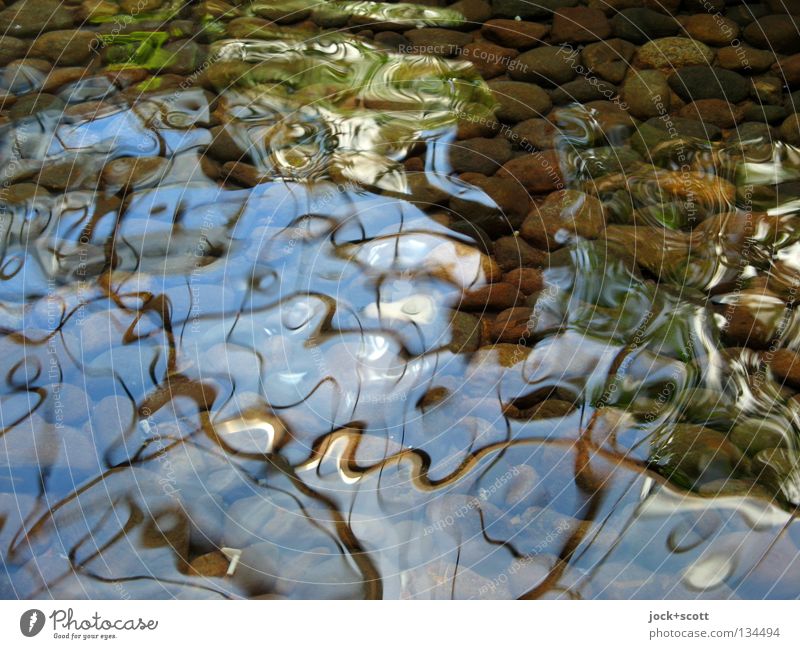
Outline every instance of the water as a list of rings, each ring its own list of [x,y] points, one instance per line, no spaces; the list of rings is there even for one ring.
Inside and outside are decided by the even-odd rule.
[[[566,228],[556,233],[539,290],[521,301],[523,327],[487,337],[479,318],[497,309],[475,307],[470,296],[501,279],[500,267],[483,249],[480,233],[453,210],[455,203],[493,214],[501,233],[520,227],[485,192],[454,177],[450,162],[458,115],[485,120],[494,102],[480,78],[462,63],[394,54],[345,34],[308,39],[282,26],[252,38],[217,39],[197,76],[170,88],[124,76],[95,75],[51,89],[67,106],[4,123],[0,143],[5,181],[0,316],[5,373],[0,400],[0,542],[4,564],[0,590],[7,597],[112,598],[183,597],[392,598],[795,597],[800,529],[792,516],[800,497],[796,460],[799,405],[763,366],[763,353],[797,347],[795,190],[799,151],[783,143],[679,141],[655,148],[652,160],[623,154],[619,132],[606,131],[597,112],[576,106],[563,110],[558,162],[567,187],[602,199],[611,217],[603,235],[577,238]],[[760,307],[763,351],[737,348],[742,305]],[[7,89],[22,95],[45,82],[37,69],[23,67],[4,77]],[[228,157],[204,155],[224,124]],[[574,193],[558,210],[584,209],[588,200]],[[409,155],[423,156],[422,171],[402,163]]]

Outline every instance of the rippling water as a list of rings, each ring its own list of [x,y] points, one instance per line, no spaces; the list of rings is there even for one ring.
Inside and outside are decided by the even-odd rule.
[[[754,351],[739,348],[741,304],[758,305],[764,348],[798,348],[796,190],[800,152],[784,144],[760,141],[716,144],[681,139],[629,160],[605,144],[619,144],[594,111],[576,106],[563,110],[558,169],[568,191],[558,213],[587,209],[600,200],[612,216],[602,235],[557,231],[540,289],[527,298],[524,316],[497,334],[485,332],[473,296],[501,280],[501,270],[452,205],[479,207],[510,233],[518,227],[484,192],[455,178],[449,164],[459,114],[483,120],[494,107],[485,85],[466,64],[393,54],[344,35],[308,39],[279,28],[274,33],[215,43],[195,87],[125,89],[126,76],[84,78],[56,89],[68,108],[12,120],[0,132],[4,179],[0,322],[6,371],[1,390],[0,544],[5,564],[0,593],[22,597],[289,597],[384,598],[795,597],[799,529],[791,514],[800,500],[797,464],[798,403],[775,380]],[[21,93],[40,87],[43,77],[31,68],[16,71],[11,86]],[[402,164],[410,153],[425,156],[422,171]],[[203,154],[212,146],[230,153],[227,163]]]

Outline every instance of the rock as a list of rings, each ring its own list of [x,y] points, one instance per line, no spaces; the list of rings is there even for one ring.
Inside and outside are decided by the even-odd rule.
[[[800,113],[795,113],[786,118],[780,126],[780,137],[787,142],[795,146],[800,146]]]
[[[73,14],[61,0],[20,0],[0,12],[0,32],[5,36],[35,36],[47,31],[71,28],[73,24]]]
[[[547,120],[542,118],[532,118],[519,123],[515,126],[507,136],[512,143],[518,148],[525,150],[537,149],[542,150],[552,149],[556,148],[557,141],[561,139],[560,132],[557,127]]]
[[[741,45],[737,47],[723,47],[717,51],[717,65],[722,68],[739,72],[748,71],[757,72],[763,72],[770,68],[775,62],[775,54],[769,51],[756,49]]]
[[[576,237],[595,239],[601,234],[605,226],[605,218],[602,203],[596,197],[574,190],[563,190],[551,193],[540,206],[535,206],[523,223],[519,233],[535,247],[544,250],[557,249]]]
[[[84,64],[94,53],[92,49],[93,44],[98,43],[96,36],[93,32],[82,30],[58,30],[49,32],[37,37],[31,47],[30,55],[48,60],[62,66],[76,66]]]
[[[655,462],[662,467],[668,477],[692,487],[712,481],[746,474],[750,464],[738,448],[728,441],[722,433],[697,425],[675,424],[671,428],[661,444],[655,450]]]
[[[215,551],[197,557],[190,562],[189,567],[189,573],[203,577],[225,577],[227,573],[230,563],[222,552]]]
[[[155,11],[161,8],[165,1],[166,0],[120,0],[119,7],[125,13],[135,15],[139,13],[146,13]]]
[[[767,7],[762,4],[747,4],[743,3],[740,5],[729,7],[725,14],[727,18],[737,23],[740,27],[744,27],[750,24],[754,20],[764,16],[770,13]]]
[[[760,103],[776,105],[783,103],[783,84],[781,80],[774,76],[768,75],[753,77],[749,80],[750,84],[750,96]]]
[[[577,75],[575,64],[577,60],[577,51],[570,48],[565,48],[554,46],[544,46],[525,52],[515,59],[509,67],[509,76],[515,80],[540,82],[555,86],[565,83],[574,79]]]
[[[638,67],[660,69],[670,72],[674,69],[692,65],[710,65],[714,58],[713,50],[699,41],[682,37],[668,37],[651,41],[643,45],[636,54],[635,63]]]
[[[747,97],[749,91],[745,78],[735,72],[716,67],[698,66],[691,66],[680,69],[668,79],[670,88],[683,99],[687,101],[702,99],[724,99],[732,103],[737,103]]]
[[[785,448],[774,448],[760,451],[753,459],[753,471],[757,476],[758,481],[774,493],[782,495],[795,504],[800,496],[796,482],[799,466],[796,451]]]
[[[564,177],[561,168],[561,162],[558,152],[554,150],[547,150],[517,157],[506,163],[497,173],[498,177],[512,178],[531,193],[547,193],[564,187]]]
[[[500,178],[495,176],[490,178],[470,179],[469,182],[484,191],[495,203],[500,210],[502,217],[509,223],[518,225],[527,213],[530,200],[527,192],[520,184],[509,178]],[[486,206],[481,203],[452,196],[448,205],[452,211],[469,221],[477,220],[487,212]]]
[[[800,85],[800,53],[783,59],[775,63],[772,67],[773,71],[781,77],[789,87],[795,87]]]
[[[755,418],[747,418],[736,421],[728,433],[730,441],[751,456],[767,449],[787,446],[787,431],[769,419]]]
[[[699,120],[703,122],[709,123],[720,128],[732,128],[742,117],[742,112],[735,106],[721,99],[703,99],[688,104],[679,110],[679,116],[692,120]]]
[[[517,268],[503,275],[503,281],[516,287],[523,295],[527,296],[537,292],[544,288],[544,282],[542,272],[538,268]]]
[[[636,47],[630,42],[619,39],[612,39],[588,45],[581,51],[581,58],[583,65],[593,73],[609,82],[617,84],[622,82],[630,67],[629,63],[636,52]]]
[[[491,17],[492,13],[492,9],[489,3],[485,0],[460,0],[450,5],[450,9],[457,11],[463,15],[471,27],[479,23],[483,23]]]
[[[453,311],[450,320],[450,332],[451,336],[448,345],[448,349],[453,353],[471,353],[478,349],[480,342],[480,323],[477,317],[460,311]]]
[[[533,327],[531,323],[532,308],[528,307],[514,307],[502,311],[497,317],[491,327],[490,332],[491,340],[501,343],[519,344],[524,345],[533,334]]]
[[[743,289],[729,304],[720,304],[717,308],[723,319],[721,330],[723,339],[728,345],[747,347],[754,349],[764,349],[769,347],[775,338],[786,308],[784,300],[766,290],[756,289]]]
[[[3,66],[15,60],[23,57],[28,50],[28,46],[23,40],[10,36],[0,35],[0,66]]]
[[[611,32],[611,25],[603,12],[597,9],[583,7],[562,8],[554,12],[551,33],[551,43],[585,43],[599,41],[609,38]]]
[[[549,31],[549,27],[538,23],[505,19],[492,19],[481,26],[481,34],[486,38],[503,46],[520,50],[526,50],[544,44],[543,40]]]
[[[557,399],[546,399],[540,403],[526,409],[519,411],[518,417],[524,419],[532,420],[551,419],[561,418],[566,416],[575,410],[575,404],[568,401]]]
[[[462,310],[466,310],[470,311],[475,310],[481,311],[488,310],[501,310],[509,308],[515,305],[521,298],[519,291],[515,286],[504,282],[497,282],[474,290],[465,292],[462,297],[457,307]]]
[[[488,80],[505,73],[514,62],[519,53],[516,49],[505,48],[488,41],[477,41],[462,48],[459,58],[471,62],[483,79]]]
[[[777,350],[767,360],[774,375],[779,382],[788,384],[796,388],[800,388],[800,357],[796,352],[783,348]]]
[[[554,104],[559,105],[569,104],[575,102],[583,104],[590,101],[606,99],[612,99],[618,95],[618,89],[613,84],[594,78],[589,78],[580,76],[572,81],[561,85],[552,92],[551,97]]]
[[[683,23],[684,30],[693,38],[713,46],[729,46],[739,37],[740,27],[736,22],[718,15],[714,15],[707,13],[701,13],[688,17]]]
[[[133,189],[156,184],[164,175],[169,167],[169,161],[164,158],[156,157],[122,157],[108,163],[104,168],[101,175],[103,182],[109,187],[118,189],[123,188]]]
[[[41,171],[36,182],[41,186],[56,192],[63,192],[80,187],[93,175],[93,170],[90,165],[80,160],[66,162],[47,164]],[[96,176],[92,183],[96,182]]]
[[[622,87],[621,95],[628,107],[629,112],[634,116],[640,119],[647,119],[651,117],[659,116],[669,111],[671,98],[670,91],[666,76],[658,70],[644,70],[640,71],[632,70]]]
[[[505,236],[494,242],[494,257],[501,268],[505,271],[521,268],[543,267],[547,265],[548,258],[546,253],[533,247],[520,237],[516,236]]]
[[[800,22],[800,16],[769,15],[760,18],[749,24],[744,30],[743,35],[749,43],[758,48],[784,54],[795,54],[800,52],[800,34],[797,26]]]
[[[20,97],[14,105],[9,111],[9,116],[16,119],[33,115],[46,111],[53,112],[59,114],[64,110],[65,104],[59,97],[44,93],[31,94]]]
[[[476,138],[454,143],[448,148],[450,162],[453,168],[457,173],[472,172],[488,175],[493,174],[499,167],[511,158],[511,145],[506,139],[498,137],[496,138]]]
[[[552,104],[550,97],[542,88],[534,84],[515,81],[491,81],[488,85],[492,92],[495,99],[500,105],[496,113],[498,119],[513,124],[536,117],[541,117],[550,111]]]
[[[581,157],[587,173],[593,178],[598,178],[611,174],[631,172],[641,165],[642,157],[632,148],[625,146],[615,146],[613,147],[596,147],[582,152]]]
[[[222,162],[237,161],[250,162],[249,154],[235,141],[231,128],[224,125],[212,127],[210,131],[212,138],[206,150],[207,154]]]
[[[787,116],[788,111],[782,106],[776,106],[764,105],[756,103],[751,103],[744,108],[741,113],[743,121],[762,121],[771,124],[776,124],[782,122]]]
[[[650,40],[676,35],[681,26],[673,17],[645,8],[632,8],[623,10],[613,17],[611,21],[613,36],[635,43],[642,44]]]
[[[410,53],[419,54],[445,56],[455,56],[459,54],[462,48],[473,40],[473,35],[453,30],[440,28],[425,28],[423,29],[412,29],[404,32],[404,36],[412,45]]]
[[[524,20],[540,18],[549,16],[557,9],[576,6],[580,0],[536,0],[536,2],[531,2],[528,0],[492,0],[492,17],[513,18],[519,17]]]
[[[183,76],[189,76],[202,66],[206,58],[205,48],[193,40],[187,39],[180,39],[166,44],[162,49],[169,57],[168,61],[161,72]],[[184,88],[187,81],[183,81]]]

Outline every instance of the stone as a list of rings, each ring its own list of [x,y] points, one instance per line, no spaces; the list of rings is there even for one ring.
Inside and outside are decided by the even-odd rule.
[[[482,36],[503,46],[520,50],[526,50],[544,44],[544,39],[549,32],[549,26],[533,22],[504,19],[492,19],[482,25],[481,30]]]
[[[443,56],[457,56],[463,47],[473,40],[473,35],[449,29],[437,28],[425,28],[423,29],[412,29],[404,32],[404,36],[412,45],[410,53]]]
[[[795,146],[800,146],[800,113],[795,113],[786,118],[782,123],[779,129],[781,138],[786,141],[786,142]]]
[[[739,37],[740,27],[736,22],[718,15],[714,15],[707,13],[701,13],[688,17],[683,23],[684,30],[692,37],[707,44],[718,47],[723,46],[730,46]]]
[[[169,42],[162,49],[169,57],[168,61],[161,72],[187,77],[191,75],[203,65],[206,57],[205,48],[194,40],[188,39],[182,39]],[[187,81],[182,81],[184,88]]]
[[[717,51],[717,65],[722,68],[732,70],[738,72],[753,72],[757,73],[767,71],[775,62],[775,55],[773,52],[751,48],[746,46],[741,45],[736,47],[726,47],[722,48]]]
[[[86,164],[81,160],[47,164],[41,171],[36,182],[43,187],[56,192],[62,192],[83,186],[84,181],[88,181],[93,171],[90,165]],[[95,177],[92,181],[97,182]]]
[[[800,356],[794,351],[782,348],[775,351],[768,361],[773,374],[780,383],[786,383],[795,388],[800,388]]]
[[[41,35],[36,38],[31,47],[30,55],[48,60],[55,64],[62,66],[77,66],[86,63],[94,53],[92,48],[97,42],[95,33],[85,30],[56,30]]]
[[[522,81],[531,81],[556,86],[572,80],[578,75],[574,64],[577,54],[572,48],[565,48],[554,46],[544,46],[522,53],[509,67],[508,73],[512,79]]]
[[[632,70],[622,87],[621,95],[631,114],[637,118],[645,120],[649,118],[662,115],[669,111],[671,99],[670,90],[666,76],[658,70]]]
[[[795,54],[800,52],[800,34],[797,26],[800,22],[800,16],[768,15],[751,22],[743,31],[744,38],[752,45],[758,48],[775,52],[781,54]]]
[[[500,313],[492,324],[490,331],[491,340],[501,343],[521,344],[523,345],[532,337],[533,329],[531,322],[532,308],[528,307],[514,307],[505,310]]]
[[[746,418],[737,420],[728,433],[730,441],[749,455],[755,455],[762,451],[767,449],[787,446],[787,431],[767,418]]]
[[[492,9],[489,3],[485,0],[460,0],[450,5],[450,9],[457,11],[462,14],[471,27],[478,24],[482,24],[490,18],[492,14]]]
[[[488,175],[493,174],[499,167],[511,158],[511,145],[506,139],[498,137],[496,138],[475,138],[454,143],[448,148],[450,164],[457,173],[472,172]]]
[[[542,204],[533,208],[520,229],[521,236],[534,246],[543,250],[549,250],[559,248],[576,237],[593,239],[599,237],[605,227],[605,217],[602,203],[598,198],[575,190],[562,190],[550,194]]]
[[[745,78],[735,72],[716,67],[698,66],[689,66],[679,70],[669,78],[669,87],[678,95],[686,101],[702,99],[723,99],[733,103],[738,103],[748,96],[749,90]]]
[[[558,152],[554,150],[546,150],[514,158],[508,162],[497,172],[497,176],[513,179],[530,192],[536,194],[547,193],[564,187],[564,177],[561,168],[561,162]]]
[[[29,36],[36,36],[47,31],[71,28],[73,24],[73,15],[65,3],[60,0],[21,0],[0,11],[0,33],[6,36],[20,37]]]
[[[599,41],[606,39],[611,35],[611,25],[603,12],[597,9],[583,7],[562,8],[554,12],[550,36],[553,43],[585,43]]]
[[[579,4],[579,0],[536,0],[536,2],[531,2],[528,0],[492,0],[492,17],[508,18],[515,19],[517,16],[524,20],[548,17],[557,9],[568,7],[573,7]]]
[[[610,83],[595,78],[580,76],[574,80],[561,85],[551,93],[551,98],[554,104],[559,105],[570,104],[576,102],[582,104],[590,101],[615,98],[618,94],[618,90],[616,86]]]
[[[671,16],[660,13],[647,8],[633,8],[623,10],[614,16],[611,21],[613,36],[635,43],[642,44],[650,40],[676,35],[680,28],[680,24]]]
[[[45,111],[54,112],[59,114],[64,110],[65,104],[59,97],[44,93],[38,93],[36,94],[31,94],[20,97],[9,111],[9,116],[13,118],[18,118],[30,116]]]
[[[526,267],[524,268],[516,268],[503,275],[503,281],[516,286],[523,295],[527,296],[537,292],[544,288],[544,283],[542,271],[537,268],[532,268]]]
[[[230,563],[223,553],[218,551],[214,551],[194,558],[189,565],[189,574],[205,577],[225,577],[227,573]]]
[[[493,200],[499,209],[502,217],[510,223],[518,225],[527,213],[530,200],[527,192],[520,184],[509,178],[501,178],[494,176],[487,178],[470,179],[469,182],[482,190]],[[487,212],[486,206],[482,203],[451,196],[449,204],[451,210],[469,220],[474,220]]]
[[[799,467],[796,451],[785,448],[774,448],[760,451],[753,459],[753,471],[757,476],[759,482],[776,494],[782,494],[795,503],[800,495],[796,482],[797,474]]]
[[[163,177],[169,167],[169,161],[160,157],[122,157],[108,163],[104,168],[101,175],[103,182],[110,188],[126,188],[131,189],[154,185]]]
[[[504,282],[498,282],[470,291],[466,291],[462,296],[458,306],[459,309],[468,311],[501,310],[509,308],[515,305],[521,298],[519,291],[515,286]]]
[[[495,241],[493,249],[494,257],[501,269],[505,271],[509,271],[520,268],[543,267],[547,265],[548,258],[546,253],[531,246],[522,238],[518,236],[505,236]]]
[[[630,68],[630,62],[636,51],[636,46],[627,41],[619,39],[611,39],[587,45],[580,53],[582,64],[594,74],[611,83],[618,84],[622,82]]]
[[[23,40],[5,35],[0,35],[0,65],[5,65],[17,59],[24,57],[28,50],[28,46]]]
[[[668,37],[651,41],[643,45],[637,53],[634,62],[639,67],[646,68],[663,69],[667,71],[691,65],[710,65],[714,58],[713,50],[699,41],[682,37]]]
[[[513,124],[536,117],[540,117],[548,113],[552,107],[551,99],[545,90],[535,84],[516,81],[491,81],[487,84],[492,91],[495,100],[501,105],[496,113],[497,118],[505,122]]]
[[[688,104],[681,108],[678,114],[683,118],[705,122],[721,128],[732,128],[742,117],[742,112],[737,107],[722,99],[703,99]]]
[[[787,117],[788,111],[784,106],[778,106],[764,105],[756,103],[752,103],[744,107],[741,113],[742,119],[746,121],[762,121],[771,124],[777,124],[781,122]]]
[[[776,105],[783,103],[783,83],[778,77],[770,75],[764,75],[750,78],[750,96],[760,103]]]
[[[532,149],[547,150],[556,148],[557,143],[561,138],[559,129],[547,119],[539,118],[532,118],[519,123],[515,126],[507,136],[512,143],[518,148],[529,151]]]
[[[470,62],[484,80],[491,79],[505,73],[514,62],[519,54],[517,50],[503,47],[488,41],[477,41],[466,46],[460,51],[459,58]]]
[[[470,314],[459,311],[455,311],[451,313],[450,324],[450,332],[451,336],[448,345],[448,349],[453,353],[470,353],[475,351],[479,348],[481,328],[478,318]]]
[[[211,138],[211,142],[207,145],[206,153],[221,162],[236,161],[250,162],[250,156],[234,138],[232,129],[224,125],[221,125],[210,128]]]
[[[772,65],[772,70],[782,78],[789,87],[797,87],[800,83],[800,53],[792,56],[782,59]]]

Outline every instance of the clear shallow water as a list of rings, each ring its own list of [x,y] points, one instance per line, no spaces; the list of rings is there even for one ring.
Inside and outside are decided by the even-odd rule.
[[[799,498],[794,460],[798,410],[751,350],[726,350],[726,315],[736,300],[766,304],[768,338],[794,348],[793,272],[796,243],[792,194],[772,196],[770,186],[794,178],[797,151],[778,143],[718,146],[685,141],[696,179],[695,221],[673,230],[664,220],[693,216],[645,210],[683,196],[669,145],[633,165],[622,176],[612,173],[622,156],[597,150],[616,138],[582,107],[565,110],[559,162],[568,186],[599,195],[613,214],[603,237],[576,242],[567,230],[550,256],[525,335],[534,348],[505,343],[476,349],[481,327],[476,317],[456,315],[465,293],[499,280],[499,270],[455,219],[441,217],[450,196],[491,207],[491,198],[450,175],[455,113],[484,116],[491,103],[481,82],[468,69],[421,57],[403,60],[340,37],[325,41],[229,41],[216,44],[204,76],[205,87],[127,94],[100,76],[58,90],[70,108],[16,120],[2,126],[3,166],[17,188],[5,192],[0,322],[6,368],[1,404],[0,539],[4,560],[3,595],[23,597],[713,597],[796,597],[798,529],[791,514]],[[258,174],[201,156],[220,121]],[[735,434],[786,454],[765,480],[754,457],[730,442]],[[201,557],[221,563],[220,547],[231,576],[200,576],[187,565]],[[399,163],[425,140],[425,170],[413,173]],[[66,190],[41,191],[65,169],[85,175]],[[36,194],[29,184],[42,167],[47,178]],[[761,281],[771,289],[766,297],[748,290]],[[34,69],[12,79],[38,84]]]

